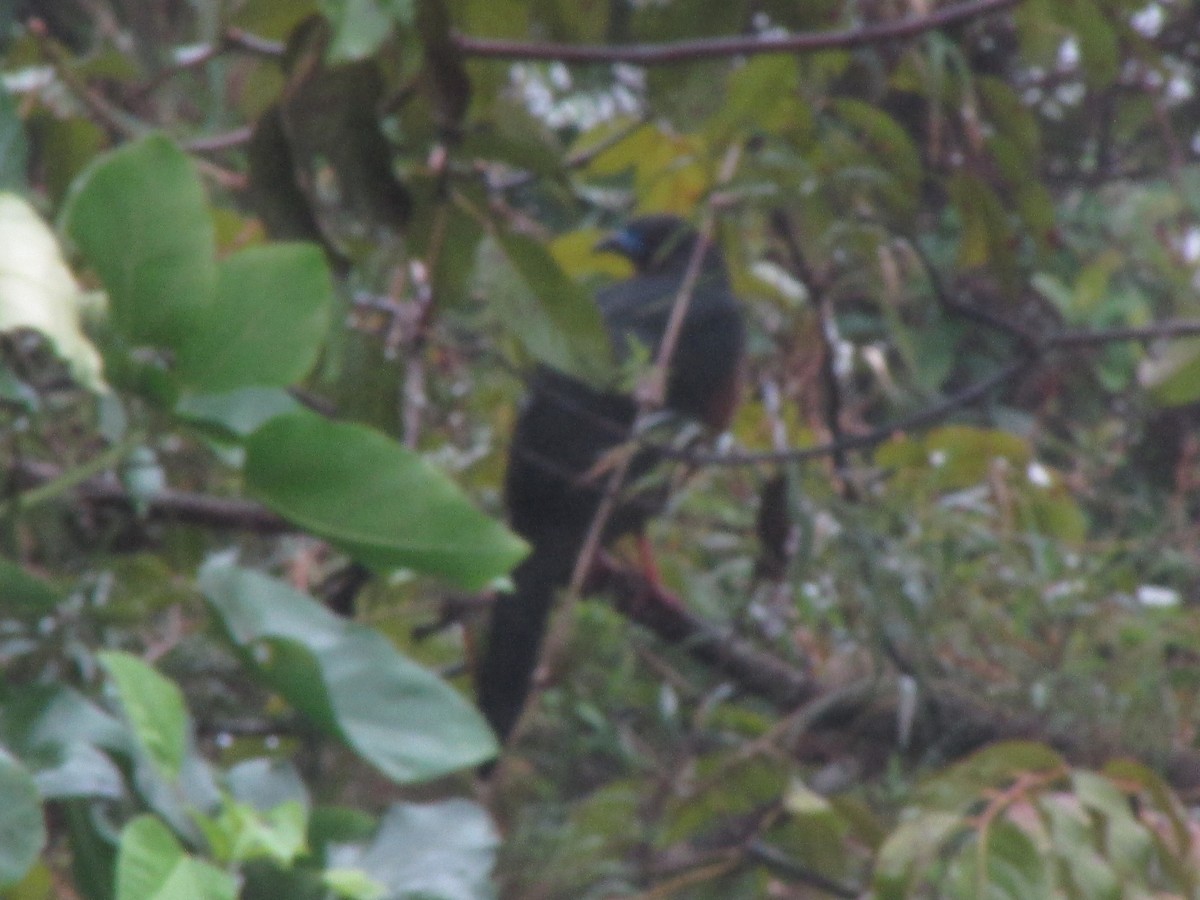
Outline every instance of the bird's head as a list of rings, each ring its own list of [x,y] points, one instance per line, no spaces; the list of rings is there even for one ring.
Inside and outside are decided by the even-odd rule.
[[[597,250],[616,253],[630,260],[639,275],[681,270],[686,266],[693,252],[698,236],[694,228],[680,217],[667,214],[654,214],[631,219],[625,226],[609,235],[595,246]],[[708,256],[715,255],[711,249]]]

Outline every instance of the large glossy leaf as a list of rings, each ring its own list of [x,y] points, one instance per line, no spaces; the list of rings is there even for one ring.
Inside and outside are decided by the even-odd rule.
[[[81,329],[79,319],[80,290],[64,260],[54,234],[25,201],[11,194],[0,194],[0,333],[22,328],[33,329],[45,336],[81,384],[94,390],[103,388],[100,356]]]
[[[201,573],[200,586],[230,636],[262,679],[321,729],[340,738],[392,779],[402,783],[424,780],[485,761],[496,753],[496,746],[487,725],[471,705],[444,681],[399,654],[386,638],[371,629],[336,617],[309,597],[263,574],[219,563],[209,563]]]
[[[247,444],[246,481],[252,492],[281,515],[305,529],[330,540],[363,563],[377,569],[404,567],[442,576],[473,590],[508,572],[524,554],[526,545],[499,523],[476,509],[447,477],[417,455],[379,433],[364,426],[333,422],[306,411],[273,419],[252,435]]]
[[[113,680],[123,708],[132,726],[139,745],[169,779],[178,776],[182,766],[187,742],[187,716],[182,694],[176,685],[134,655],[118,651],[105,651],[97,656]]]
[[[482,900],[495,895],[489,880],[499,839],[491,820],[480,806],[462,798],[428,804],[396,804],[385,814],[374,840],[358,863],[370,876],[387,887],[391,896],[429,900]]]
[[[203,186],[188,156],[166,138],[157,134],[126,145],[98,160],[81,175],[70,193],[63,216],[66,231],[94,267],[108,293],[113,325],[133,344],[179,345],[204,318],[215,288],[214,236]]]
[[[0,708],[0,740],[24,757],[46,748],[61,748],[76,742],[83,742],[126,754],[132,750],[131,736],[122,723],[73,689],[60,685],[50,686],[29,686],[9,692]]]
[[[178,841],[162,822],[150,815],[142,815],[129,822],[122,831],[116,869],[116,900],[233,900],[237,895],[237,885],[232,875],[187,854]]]
[[[314,244],[280,243],[248,249],[220,263],[214,301],[201,327],[185,338],[177,350],[177,374],[183,383],[205,393],[220,393],[251,386],[284,387],[302,378],[312,368],[325,338],[330,316],[332,289],[324,256]]]
[[[181,397],[174,411],[178,417],[215,430],[223,435],[242,439],[247,437],[272,418],[282,415],[295,413],[303,409],[301,404],[282,388],[249,387],[218,394],[188,394]]]
[[[32,777],[19,762],[4,750],[0,748],[0,888],[20,880],[34,863],[46,840],[46,836],[40,798]]]

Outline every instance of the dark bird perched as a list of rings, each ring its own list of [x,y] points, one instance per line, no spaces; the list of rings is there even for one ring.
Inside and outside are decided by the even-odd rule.
[[[532,552],[513,572],[514,592],[496,597],[485,651],[477,672],[478,705],[501,739],[506,740],[525,704],[555,593],[567,585],[610,478],[601,461],[604,454],[629,441],[637,409],[634,400],[625,394],[600,392],[567,375],[542,367],[536,371],[513,434],[505,483],[505,499],[511,527],[531,544]],[[744,329],[740,306],[732,293],[720,249],[712,243],[706,248],[670,363],[665,402],[667,408],[719,432],[728,426],[738,398]],[[627,355],[632,338],[656,355],[699,236],[676,216],[656,215],[636,218],[597,247],[626,256],[634,264],[635,276],[600,290],[596,299],[619,358]],[[665,496],[643,492],[634,497],[622,497],[605,524],[603,543],[643,530],[646,520],[661,509]],[[625,483],[632,484],[657,462],[658,453],[643,447],[630,463]]]

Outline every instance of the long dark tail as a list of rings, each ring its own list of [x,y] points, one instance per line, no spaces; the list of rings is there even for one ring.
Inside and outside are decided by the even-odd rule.
[[[507,740],[521,713],[530,690],[534,670],[537,665],[549,615],[556,593],[569,582],[580,543],[575,536],[562,535],[556,540],[539,540],[532,552],[513,572],[514,592],[498,596],[492,612],[485,651],[477,671],[477,703],[503,744]]]

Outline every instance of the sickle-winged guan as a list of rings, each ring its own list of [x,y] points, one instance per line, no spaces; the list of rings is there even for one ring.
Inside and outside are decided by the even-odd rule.
[[[479,706],[501,739],[506,740],[525,704],[555,593],[566,586],[610,478],[601,457],[629,440],[637,405],[629,395],[600,392],[569,376],[543,367],[536,371],[512,437],[504,493],[511,527],[531,544],[532,552],[513,572],[514,591],[495,598],[486,648],[476,674]],[[744,328],[739,304],[732,294],[720,250],[713,243],[706,248],[670,363],[665,406],[718,432],[727,426],[737,401]],[[635,269],[633,277],[602,289],[595,297],[619,357],[627,353],[632,339],[656,355],[698,240],[697,232],[675,216],[655,215],[633,219],[597,247],[628,257]],[[605,524],[604,542],[644,529],[645,521],[659,509],[665,497],[644,493],[620,500]],[[629,466],[626,483],[634,482],[655,464],[657,453],[642,448]]]

